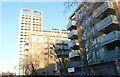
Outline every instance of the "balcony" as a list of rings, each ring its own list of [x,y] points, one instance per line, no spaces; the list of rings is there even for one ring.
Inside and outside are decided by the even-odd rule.
[[[64,45],[68,44],[68,41],[66,40],[59,40],[55,42],[59,45],[60,44],[64,44]]]
[[[76,68],[80,66],[80,62],[78,61],[73,61],[75,62],[70,62],[68,66],[68,67],[72,67]]]
[[[79,47],[79,45],[78,40],[72,40],[74,41],[69,41],[68,46],[68,48],[72,48],[73,46],[73,48],[77,46]]]
[[[73,58],[74,57],[79,56],[79,52],[77,51],[71,51],[73,52],[69,52],[69,58]]]
[[[59,51],[63,50],[67,51],[68,50],[68,46],[64,45],[57,45],[57,50]]]
[[[103,13],[108,13],[106,12],[111,13],[113,12],[111,11],[115,8],[113,8],[113,3],[111,2],[105,2],[96,10],[95,11],[95,17],[99,17],[98,18],[102,16]]]
[[[64,44],[68,44],[68,40],[63,40]]]
[[[104,54],[102,58],[100,59],[103,61],[112,61],[118,59],[120,59],[120,55],[119,50],[120,52],[120,46],[119,48],[115,48],[114,50],[104,52]]]
[[[63,41],[61,40],[57,40],[56,43],[59,44],[63,44]]]
[[[67,30],[76,29],[76,21],[70,21],[67,25]]]
[[[73,38],[75,37],[76,39],[77,34],[77,30],[73,30],[69,32],[68,35],[68,39]]]
[[[117,28],[118,23],[117,18],[115,15],[110,15],[104,19],[97,24],[98,31],[101,31],[102,30],[108,32],[114,30],[116,28]],[[104,29],[105,30],[103,30],[103,29]]]
[[[63,52],[65,51],[58,51],[57,54],[57,58],[63,58],[61,57],[68,58],[69,56],[69,52],[67,51]]]
[[[106,45],[115,41],[120,40],[120,31],[114,31],[106,35],[101,37],[100,40],[100,42],[102,46]]]

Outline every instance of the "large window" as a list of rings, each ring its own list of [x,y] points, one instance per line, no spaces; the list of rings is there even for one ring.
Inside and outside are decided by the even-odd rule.
[[[82,29],[84,29],[85,25],[85,21],[83,20],[81,24],[82,25]]]
[[[94,48],[98,47],[97,38],[93,38],[93,48],[96,47]]]
[[[95,34],[96,32],[95,26],[93,25],[91,26],[92,30],[92,33]]]
[[[81,19],[83,15],[81,11],[79,14]]]
[[[93,58],[95,62],[100,61],[100,55],[99,51],[95,51],[94,53],[93,51]]]
[[[89,22],[92,23],[94,21],[92,12],[89,16]]]
[[[88,50],[89,46],[88,40],[85,44],[86,52],[88,52],[89,48]]]
[[[32,42],[36,42],[36,36],[32,35],[31,36],[31,40]]]
[[[86,31],[87,33],[86,29],[83,33],[84,39],[86,39],[87,38]]]

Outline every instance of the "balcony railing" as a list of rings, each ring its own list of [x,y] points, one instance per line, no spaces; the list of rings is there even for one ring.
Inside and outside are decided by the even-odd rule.
[[[63,44],[63,41],[61,40],[57,40],[56,43],[59,44]]]
[[[57,45],[57,49],[60,50],[68,50],[68,46],[63,45],[65,46],[61,45]]]
[[[70,21],[67,25],[67,30],[69,30],[72,26],[76,27],[76,21]]]
[[[69,41],[68,46],[68,48],[70,48],[74,46],[75,45],[79,45],[78,41],[76,40],[72,40],[74,41]]]
[[[113,3],[111,2],[105,2],[96,10],[95,11],[95,17],[97,17],[101,14],[106,10],[110,8],[113,9]]]
[[[79,56],[79,52],[77,51],[73,51],[69,52],[69,58],[72,58],[76,56]]]
[[[69,67],[74,67],[75,68],[80,66],[80,62],[78,61],[73,61],[75,62],[70,62],[69,65]]]
[[[63,40],[64,44],[68,44],[68,40]]]
[[[113,50],[104,52],[104,54],[102,58],[101,59],[101,60],[106,61],[110,61],[115,60],[120,58],[120,52],[119,54],[120,48],[116,48]]]
[[[74,35],[77,35],[77,30],[72,30],[72,31],[68,33],[68,38],[70,38]]]
[[[118,23],[117,18],[115,15],[110,15],[104,19],[97,24],[98,31],[99,31],[105,28],[106,27],[107,27],[113,23],[117,24]]]
[[[58,59],[59,58],[64,57],[68,58],[69,56],[69,52],[67,51],[63,52],[65,51],[58,51],[57,54]]]
[[[57,40],[56,43],[59,44],[68,44],[68,41],[66,40]]]
[[[114,31],[106,35],[101,37],[100,40],[101,45],[105,45],[109,43],[113,42],[117,40],[120,40],[120,31]]]

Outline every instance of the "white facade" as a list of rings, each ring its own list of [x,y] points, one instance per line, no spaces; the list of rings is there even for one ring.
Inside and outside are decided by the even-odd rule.
[[[23,73],[18,71],[20,67],[18,66],[20,65],[19,62],[22,61],[24,56],[25,56],[25,52],[24,51],[26,48],[26,43],[29,43],[31,34],[31,32],[41,32],[42,30],[41,25],[42,27],[42,12],[40,11],[25,9],[21,9],[20,12],[19,28],[18,43],[18,60],[17,64],[18,62],[17,66],[17,70],[16,74],[18,75],[22,74],[20,75],[23,75]],[[36,39],[37,38],[33,36],[32,39],[32,41],[35,41]]]

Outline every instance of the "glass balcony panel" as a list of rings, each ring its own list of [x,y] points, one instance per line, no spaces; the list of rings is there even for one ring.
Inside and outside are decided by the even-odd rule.
[[[119,54],[120,48],[116,49],[118,50],[115,49],[108,52],[104,52],[104,54],[102,58],[101,59],[101,60],[106,61],[114,60],[120,58],[120,52]]]
[[[97,17],[106,10],[110,8],[114,9],[113,8],[113,3],[111,2],[104,2],[95,12],[95,17]]]
[[[56,43],[58,44],[62,44],[64,42],[61,40],[57,40]]]
[[[113,23],[118,23],[117,18],[115,15],[110,15],[104,19],[97,24],[98,31],[99,31],[105,28],[106,27],[107,27]]]
[[[72,58],[76,56],[79,56],[79,52],[77,51],[73,51],[69,52],[69,58]]]
[[[67,25],[67,30],[69,30],[73,25],[75,28],[76,24],[76,21],[70,21]]]
[[[106,35],[101,37],[100,40],[101,45],[105,45],[116,40],[120,40],[120,31],[114,31]]]
[[[62,41],[65,43],[63,44],[68,44],[68,41],[66,40]]]
[[[120,57],[120,53],[118,51],[114,50],[112,51],[111,51],[106,54],[105,55],[105,60],[112,60]]]
[[[79,45],[78,40],[72,40],[74,41],[69,41],[68,44],[68,48],[70,48],[74,46],[75,45]]]
[[[77,30],[73,30],[68,33],[68,38],[72,37],[73,35],[77,35]]]
[[[75,67],[73,68],[80,66],[80,62],[78,61],[73,61],[75,62],[70,62],[70,66],[69,64],[70,67]]]

